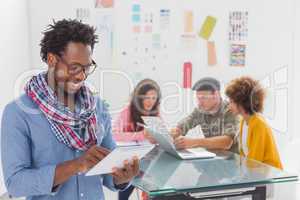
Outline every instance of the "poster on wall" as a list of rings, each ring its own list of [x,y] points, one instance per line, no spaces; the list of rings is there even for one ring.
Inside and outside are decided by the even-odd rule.
[[[228,33],[230,48],[229,46],[230,52],[230,66],[241,67],[245,67],[246,61],[246,48],[248,33],[248,11],[234,11],[229,13],[229,33]]]
[[[230,66],[239,67],[244,67],[246,63],[245,56],[246,58],[246,45],[244,44],[231,44],[230,51]]]
[[[248,11],[235,11],[229,13],[229,41],[245,41],[247,40],[248,32]]]

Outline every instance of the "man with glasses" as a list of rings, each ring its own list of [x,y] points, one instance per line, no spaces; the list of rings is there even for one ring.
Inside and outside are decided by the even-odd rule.
[[[198,103],[198,107],[196,107],[190,115],[179,122],[176,128],[172,129],[172,134],[175,139],[174,141],[177,148],[180,149],[192,148],[201,147],[209,149],[215,149],[230,150],[237,153],[238,149],[237,144],[235,138],[238,131],[239,121],[237,117],[231,113],[228,107],[228,102],[224,101],[221,97],[220,92],[220,85],[219,81],[213,78],[207,77],[201,79],[197,82],[195,84],[192,89],[196,91],[196,95]],[[189,130],[197,126],[200,125],[205,138],[190,138],[186,136]]]
[[[89,75],[95,71],[97,65],[92,59],[92,54],[97,38],[94,28],[75,20],[61,20],[49,25],[40,44],[42,60],[48,65],[48,70],[31,78],[25,88],[25,94],[7,105],[3,113],[1,135],[2,143],[1,147],[3,168],[5,183],[10,195],[18,197],[23,196],[31,200],[77,200],[81,199],[90,200],[104,200],[103,185],[112,190],[125,189],[129,186],[131,179],[139,173],[139,159],[125,160],[123,168],[113,168],[113,173],[101,176],[84,176],[86,172],[109,154],[111,150],[115,148],[115,144],[112,138],[111,127],[111,118],[103,101],[93,95],[84,82]]]

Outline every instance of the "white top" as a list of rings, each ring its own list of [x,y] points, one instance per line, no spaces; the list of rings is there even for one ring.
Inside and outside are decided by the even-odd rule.
[[[247,142],[248,134],[248,126],[245,122],[243,125],[242,136],[242,149],[245,155],[246,156],[247,156],[249,151],[248,150]]]

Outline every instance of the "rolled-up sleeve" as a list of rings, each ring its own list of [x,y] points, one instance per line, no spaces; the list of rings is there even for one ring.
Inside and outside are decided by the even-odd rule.
[[[181,134],[184,135],[186,135],[190,129],[191,129],[197,126],[198,124],[199,126],[199,121],[198,116],[197,118],[199,112],[197,108],[195,108],[192,113],[185,118],[180,121],[177,125],[177,129],[178,127],[181,131]]]
[[[36,168],[33,165],[31,155],[31,147],[30,132],[25,119],[26,117],[24,113],[20,110],[16,104],[9,104],[5,109],[3,113],[1,128],[1,148],[3,171],[5,183],[9,194],[16,197],[25,196],[44,195],[48,194],[53,196],[53,185],[56,166],[54,165],[49,165]]]

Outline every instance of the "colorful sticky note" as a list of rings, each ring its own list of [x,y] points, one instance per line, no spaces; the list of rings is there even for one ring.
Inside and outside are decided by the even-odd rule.
[[[217,59],[216,54],[215,43],[212,41],[208,41],[207,44],[208,60],[208,64],[209,66],[213,66],[217,64]]]
[[[191,11],[185,11],[184,16],[184,32],[187,33],[193,32],[193,18],[194,20],[193,12]]]
[[[132,15],[132,21],[136,23],[139,23],[141,20],[141,18],[139,14],[136,14]]]
[[[132,30],[134,34],[135,33],[140,33],[141,31],[141,30],[140,26],[133,26]]]
[[[132,12],[140,12],[141,9],[139,4],[136,4],[132,5]]]
[[[148,25],[144,27],[144,32],[147,33],[151,33],[152,31],[152,26]]]
[[[98,8],[112,8],[114,4],[114,0],[96,0],[96,4],[95,7]]]
[[[183,88],[191,88],[192,80],[192,63],[190,62],[185,62],[183,65]]]
[[[217,19],[211,16],[207,16],[203,24],[199,33],[199,36],[207,40],[209,39],[213,31],[216,24]]]

